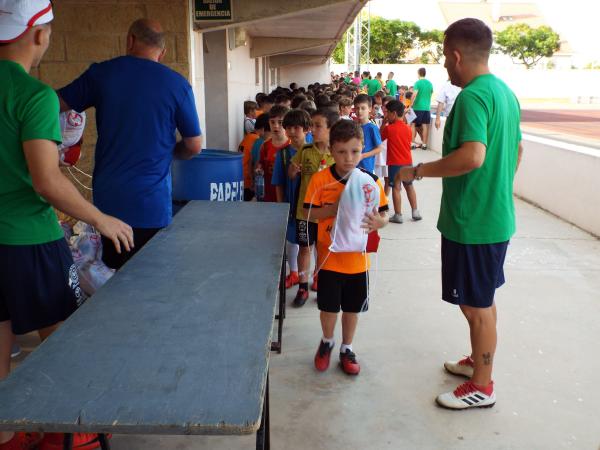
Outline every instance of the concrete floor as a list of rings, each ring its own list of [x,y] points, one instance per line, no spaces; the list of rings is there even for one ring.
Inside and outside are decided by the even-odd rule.
[[[271,355],[271,428],[273,449],[347,450],[410,449],[600,449],[600,391],[597,384],[600,379],[600,240],[522,201],[517,201],[518,231],[510,246],[505,268],[507,284],[498,291],[499,339],[495,374],[497,405],[492,409],[456,412],[435,407],[434,396],[454,388],[462,379],[444,373],[442,363],[469,353],[467,325],[457,308],[440,301],[440,239],[436,224],[441,188],[440,180],[424,180],[415,184],[424,221],[389,225],[384,231],[377,263],[373,265],[371,310],[361,318],[354,346],[363,370],[357,378],[346,377],[335,365],[324,374],[314,371],[312,359],[321,335],[316,304],[312,299],[300,310],[289,308],[284,328],[283,355]],[[255,437],[201,437],[114,436],[113,450],[160,449],[254,449]],[[415,152],[416,161],[438,158],[433,152]],[[288,291],[289,302],[296,290]]]

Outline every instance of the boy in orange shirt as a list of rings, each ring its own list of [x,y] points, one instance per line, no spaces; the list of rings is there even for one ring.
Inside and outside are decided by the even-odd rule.
[[[394,209],[395,214],[390,218],[390,222],[397,223],[403,223],[403,217],[401,211],[401,194],[403,184],[412,210],[412,218],[416,221],[421,220],[422,218],[417,208],[417,201],[416,192],[412,182],[402,182],[395,179],[398,172],[404,167],[412,167],[412,155],[411,150],[412,132],[410,128],[403,120],[404,114],[404,105],[399,101],[393,100],[386,104],[386,119],[387,125],[381,129],[382,140],[387,140],[387,158],[388,172],[392,193]]]
[[[243,168],[244,190],[244,201],[250,201],[254,196],[254,191],[252,190],[253,182],[253,170],[251,158],[251,151],[254,144],[259,137],[259,132],[256,130],[252,130],[251,132],[247,133],[239,144],[238,151],[243,154]]]
[[[368,310],[368,280],[369,258],[366,253],[356,252],[331,252],[329,248],[332,242],[330,234],[337,212],[340,199],[349,175],[358,165],[361,159],[363,144],[362,126],[352,121],[340,120],[330,129],[330,138],[331,152],[336,164],[315,174],[311,178],[304,200],[304,212],[318,220],[317,251],[320,269],[317,298],[323,335],[314,362],[317,370],[324,371],[329,367],[331,352],[334,346],[334,332],[338,314],[342,309],[342,344],[340,350],[341,367],[346,374],[357,375],[360,371],[360,366],[352,349],[352,342],[358,322],[358,313]],[[379,211],[365,215],[362,226],[367,233],[382,228],[387,224],[387,201],[381,181],[374,175],[361,169],[375,180],[379,188]]]

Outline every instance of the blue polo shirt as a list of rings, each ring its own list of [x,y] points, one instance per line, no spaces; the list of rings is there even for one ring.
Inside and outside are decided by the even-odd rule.
[[[133,227],[146,228],[159,228],[167,226],[172,220],[171,179],[170,170],[176,138],[176,128],[183,137],[195,137],[201,134],[192,88],[184,77],[160,63],[131,56],[123,56],[90,66],[80,77],[67,86],[59,90],[59,95],[73,110],[82,111],[95,106],[98,137],[96,145],[93,179],[93,202],[100,210],[124,221]]]
[[[364,140],[364,145],[362,153],[368,152],[382,144],[381,137],[379,130],[377,126],[371,122],[367,123],[362,125],[363,134]],[[375,155],[367,158],[360,161],[358,166],[364,169],[370,173],[374,173],[375,169]]]

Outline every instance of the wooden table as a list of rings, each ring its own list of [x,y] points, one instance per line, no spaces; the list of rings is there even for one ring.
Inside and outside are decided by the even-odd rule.
[[[269,203],[223,203],[196,201],[186,206],[169,227],[158,234],[103,287],[0,384],[0,430],[76,433],[239,435],[257,432],[257,448],[269,448],[268,372],[273,322],[281,284],[288,205]]]

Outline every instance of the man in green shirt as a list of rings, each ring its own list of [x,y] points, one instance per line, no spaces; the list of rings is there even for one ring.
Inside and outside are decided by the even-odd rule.
[[[422,143],[421,145],[414,145],[418,148],[426,149],[429,135],[429,128],[431,120],[431,116],[430,112],[431,108],[431,99],[433,92],[433,87],[431,82],[425,78],[426,74],[426,69],[423,67],[418,69],[419,78],[414,87],[414,92],[413,96],[414,100],[412,108],[417,118],[410,124],[413,132],[413,143],[415,139],[418,130]]]
[[[30,68],[37,66],[49,45],[53,15],[49,0],[2,0],[0,6],[0,103],[4,106],[0,118],[0,233],[0,379],[7,377],[10,367],[10,351],[15,335],[38,331],[42,341],[79,306],[82,300],[77,273],[71,254],[52,206],[75,218],[91,224],[102,234],[112,240],[119,252],[123,249],[129,251],[133,243],[132,229],[126,224],[102,213],[86,200],[60,171],[57,145],[61,140],[59,121],[59,100],[53,89],[29,75]],[[0,448],[30,448],[31,434],[0,432]]]
[[[393,78],[394,78],[394,74],[393,72],[389,72],[387,81],[385,86],[388,94],[398,100],[397,96],[398,90],[397,84]]]
[[[462,89],[447,120],[443,140],[443,159],[402,170],[398,179],[409,181],[426,177],[443,177],[443,191],[438,226],[442,236],[442,282],[443,300],[459,305],[469,324],[471,341],[470,356],[458,361],[449,361],[444,364],[445,369],[452,374],[465,376],[471,379],[455,390],[438,396],[437,403],[445,408],[456,409],[493,406],[496,400],[492,379],[492,369],[497,337],[496,322],[495,290],[504,283],[503,265],[509,240],[515,231],[515,218],[513,196],[513,181],[522,153],[520,125],[520,107],[512,91],[489,71],[488,60],[492,42],[491,30],[482,22],[476,19],[462,19],[449,26],[445,33],[444,45],[445,65],[452,83]]]

